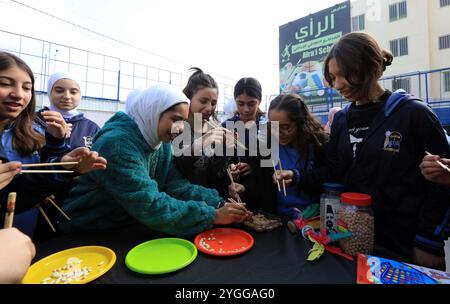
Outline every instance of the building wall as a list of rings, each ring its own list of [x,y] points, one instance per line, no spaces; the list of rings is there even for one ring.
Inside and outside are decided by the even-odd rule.
[[[408,37],[408,55],[395,57],[392,65],[388,67],[384,75],[386,77],[402,74],[450,67],[450,49],[438,51],[438,37],[450,33],[450,6],[440,8],[439,0],[407,0],[407,17],[390,22],[389,17],[389,5],[400,2],[402,0],[352,0],[351,17],[365,14],[365,27],[364,31],[374,36],[383,48],[390,49],[390,40]],[[442,75],[435,73],[429,77],[429,92],[433,100],[450,96],[442,93]],[[425,91],[425,77],[413,76],[410,79],[410,93],[420,96],[419,92],[421,88],[423,98]],[[387,88],[392,90],[392,79],[382,83]]]

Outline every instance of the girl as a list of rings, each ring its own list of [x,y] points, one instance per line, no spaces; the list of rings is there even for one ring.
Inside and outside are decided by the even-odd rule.
[[[258,132],[260,123],[266,121],[263,113],[259,108],[262,98],[262,88],[258,80],[254,78],[241,78],[236,84],[234,90],[234,96],[237,107],[236,115],[222,123],[222,127],[227,127],[227,122],[231,122],[235,123],[241,121],[245,126],[245,148],[250,149],[250,128],[256,128],[256,133]],[[232,167],[233,173],[238,177],[244,177],[250,175],[255,168],[259,166],[259,157],[249,157],[250,151],[246,149],[246,155],[240,158],[242,162],[238,160],[238,164]]]
[[[299,95],[295,94],[277,96],[270,104],[268,115],[270,122],[277,121],[279,124],[279,158],[283,169],[287,171],[291,171],[294,178],[293,183],[286,181],[286,185],[293,185],[286,188],[287,196],[284,196],[283,191],[277,193],[277,213],[284,218],[291,219],[296,218],[299,213],[295,209],[303,210],[312,203],[319,203],[321,188],[309,189],[308,193],[302,189],[295,187],[298,181],[298,176],[300,171],[310,171],[323,163],[324,155],[324,147],[327,137],[321,124],[311,115],[307,106]],[[277,183],[277,174],[273,174],[273,181]]]
[[[218,98],[218,87],[216,82],[209,74],[205,74],[200,68],[191,68],[194,72],[189,79],[187,84],[183,91],[190,101],[188,120],[190,132],[189,136],[190,140],[189,144],[186,148],[190,151],[181,150],[181,155],[174,157],[174,161],[177,167],[184,176],[191,182],[208,188],[212,188],[216,189],[222,197],[227,195],[228,176],[226,170],[228,166],[229,157],[214,155],[206,155],[208,147],[213,145],[218,149],[225,144],[234,146],[234,138],[231,136],[225,136],[231,132],[223,128],[211,128],[210,121],[214,126],[219,124],[214,115],[216,109]]]
[[[64,137],[67,131],[67,127],[61,115],[57,112],[47,111],[42,113],[47,125],[45,132],[45,137],[36,132],[33,125],[35,105],[34,80],[32,71],[26,63],[16,56],[5,52],[0,52],[0,134],[2,138],[2,144],[0,148],[0,158],[3,162],[16,161],[23,163],[36,163],[42,159],[46,162],[57,162],[80,161],[78,165],[64,166],[64,169],[71,169],[83,173],[95,168],[105,168],[106,160],[98,157],[98,154],[85,148],[79,148],[69,153],[69,148],[64,143]],[[26,174],[17,176],[11,180],[7,179],[9,185],[0,193],[3,202],[9,192],[18,192],[16,213],[20,213],[33,207],[39,203],[65,180],[73,175],[35,174]],[[36,222],[37,208],[26,214],[15,216],[15,225],[31,236]],[[13,174],[17,174],[17,163],[15,163]],[[62,167],[55,167],[56,170]]]
[[[110,119],[94,139],[93,148],[108,157],[108,170],[93,172],[81,177],[80,181],[63,205],[63,209],[68,213],[73,221],[61,223],[61,228],[65,231],[88,229],[103,229],[128,225],[139,222],[154,230],[174,235],[191,235],[211,227],[214,224],[226,224],[243,221],[247,213],[245,207],[237,204],[221,204],[222,200],[214,190],[191,184],[183,178],[172,162],[172,149],[170,143],[184,128],[183,122],[188,118],[189,102],[185,95],[168,85],[159,84],[146,89],[129,100],[128,113],[119,112]]]
[[[409,95],[403,90],[392,92],[383,88],[378,81],[387,67],[393,62],[393,56],[389,51],[382,49],[372,37],[364,33],[351,33],[342,37],[332,48],[325,61],[324,68],[324,75],[329,84],[352,103],[336,114],[331,129],[330,142],[326,149],[327,166],[311,174],[300,172],[300,187],[307,188],[312,182],[336,181],[345,184],[349,191],[369,194],[372,198],[372,205],[375,221],[375,254],[389,256],[429,267],[444,268],[443,237],[437,233],[448,221],[450,194],[442,187],[426,181],[421,174],[419,166],[427,150],[446,158],[450,157],[450,149],[441,125],[436,116],[422,101]]]
[[[73,76],[66,72],[57,72],[50,76],[48,83],[48,89],[47,93],[49,98],[50,104],[49,109],[45,108],[38,112],[39,114],[43,112],[49,110],[57,112],[61,114],[65,120],[66,124],[70,126],[70,133],[66,134],[66,141],[70,146],[72,150],[79,147],[85,147],[90,148],[92,144],[92,139],[99,130],[99,126],[94,122],[84,117],[84,114],[77,110],[81,100],[81,91],[80,82],[76,80]],[[39,122],[44,129],[45,127],[45,122],[41,119]]]

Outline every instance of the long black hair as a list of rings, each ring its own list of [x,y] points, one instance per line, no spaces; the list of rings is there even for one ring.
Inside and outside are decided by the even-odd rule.
[[[245,78],[241,78],[236,84],[234,88],[234,99],[236,100],[239,95],[244,94],[257,99],[261,102],[262,100],[262,89],[261,85],[257,79],[251,77],[247,77]],[[259,105],[258,107],[256,116],[257,120],[258,120],[260,116],[264,115],[264,114],[261,109],[260,111]]]
[[[269,113],[273,110],[282,111],[286,112],[290,120],[296,124],[297,130],[297,138],[299,146],[299,151],[303,158],[308,152],[309,144],[313,144],[316,151],[323,151],[324,147],[328,137],[324,130],[323,126],[321,124],[310,112],[308,107],[303,100],[301,96],[292,93],[290,94],[280,95],[271,101],[269,108]]]

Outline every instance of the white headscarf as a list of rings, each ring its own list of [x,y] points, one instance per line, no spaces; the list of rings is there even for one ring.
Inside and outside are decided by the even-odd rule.
[[[161,141],[158,136],[158,127],[161,113],[162,113],[173,106],[182,103],[190,103],[189,99],[179,90],[176,89],[172,86],[164,84],[157,84],[147,89],[132,91],[127,98],[126,105],[126,112],[137,124],[143,136],[152,149],[156,150],[161,146]]]
[[[51,95],[52,89],[56,82],[62,79],[68,79],[72,80],[76,82],[80,90],[80,96],[81,94],[81,88],[80,81],[78,81],[76,77],[74,77],[67,72],[57,72],[50,76],[48,83],[47,93],[50,103],[49,107],[51,111],[55,111],[61,113],[64,118],[71,118],[81,113],[76,108],[72,110],[66,111],[60,109],[55,106],[52,100]]]

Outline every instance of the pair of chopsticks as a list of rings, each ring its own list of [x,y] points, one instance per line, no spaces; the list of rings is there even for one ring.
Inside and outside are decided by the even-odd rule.
[[[6,228],[10,228],[12,227],[14,214],[16,199],[16,195],[18,195],[14,192],[10,192],[8,196],[7,206],[5,215],[4,226],[5,230]]]
[[[437,164],[439,165],[444,169],[450,173],[450,168],[448,167],[438,160],[436,160]],[[424,152],[429,156],[433,155],[432,154],[426,151]]]
[[[59,207],[49,196],[43,201],[50,202],[67,220],[71,221],[70,217],[60,208]],[[55,228],[41,206],[39,206],[39,210],[42,215],[50,227],[53,231],[53,232],[57,232]]]
[[[22,167],[28,168],[39,167],[54,166],[71,165],[75,165],[80,163],[78,162],[62,162],[58,163],[46,163],[26,164],[22,164]],[[22,170],[21,173],[37,174],[40,173],[59,173],[57,174],[66,173],[74,173],[74,171],[68,170]]]
[[[285,181],[283,179],[282,182],[283,192],[285,197],[287,196],[286,189]],[[273,169],[274,167],[274,172],[278,178],[278,171],[277,171],[275,163],[273,159],[272,158]],[[279,158],[278,162],[280,170],[281,171],[283,171],[280,159]],[[281,188],[278,180],[277,178],[277,183],[278,191],[281,192]]]
[[[246,145],[244,145],[235,138],[234,139],[235,145],[236,145],[244,149],[245,150],[249,150],[244,146]],[[221,126],[214,123],[210,121],[206,121],[209,126],[213,128],[220,128]]]
[[[233,184],[235,183],[232,176],[231,172],[229,168],[227,168],[227,172],[231,182]],[[238,203],[242,204],[242,201],[238,193],[236,193],[236,195],[238,200],[239,201],[235,203]],[[234,200],[230,198],[229,200],[233,202],[233,201],[235,202]]]

